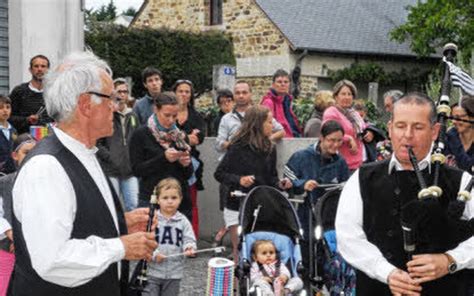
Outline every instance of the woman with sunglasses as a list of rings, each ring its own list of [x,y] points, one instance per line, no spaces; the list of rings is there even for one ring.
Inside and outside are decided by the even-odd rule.
[[[192,206],[193,218],[192,224],[195,235],[198,237],[199,231],[199,223],[197,201],[197,191],[204,189],[202,182],[203,162],[199,159],[200,152],[195,148],[202,143],[205,137],[206,125],[205,121],[199,113],[194,109],[194,94],[193,83],[188,80],[181,79],[176,81],[172,88],[176,95],[179,105],[179,109],[176,124],[178,128],[186,133],[190,147],[191,145],[191,155],[193,159],[194,172],[194,176],[188,181]]]

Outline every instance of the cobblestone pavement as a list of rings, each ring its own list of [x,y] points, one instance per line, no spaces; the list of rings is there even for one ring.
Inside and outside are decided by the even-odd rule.
[[[185,264],[186,264],[184,275],[180,287],[180,296],[200,296],[206,294],[207,281],[208,265],[208,261],[213,257],[213,252],[199,253],[198,257],[191,259],[187,259]],[[208,248],[212,246],[209,242],[199,241],[198,245],[198,249]]]

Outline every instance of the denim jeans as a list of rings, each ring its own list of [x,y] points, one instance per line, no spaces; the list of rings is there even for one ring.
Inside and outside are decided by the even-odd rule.
[[[138,199],[138,190],[139,192],[138,179],[132,176],[127,178],[115,177],[109,177],[113,187],[118,195],[121,196],[124,204],[125,211],[131,211],[137,207]]]

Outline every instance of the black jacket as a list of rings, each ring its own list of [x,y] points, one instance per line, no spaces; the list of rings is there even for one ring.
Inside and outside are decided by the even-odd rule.
[[[209,136],[215,137],[217,136],[220,123],[220,122],[222,118],[226,113],[222,112],[222,110],[219,110],[219,112],[212,122],[212,128],[211,133]]]
[[[198,146],[202,143],[205,137],[206,129],[206,122],[198,112],[193,108],[188,108],[188,117],[186,121],[182,124],[177,123],[177,127],[188,135],[191,134],[194,129],[198,129],[200,131],[198,135],[198,142],[199,140]],[[192,150],[191,149],[191,154],[195,159],[199,161],[200,165],[196,172],[196,176],[197,180],[196,183],[198,191],[204,189],[202,182],[202,178],[203,170],[204,163],[200,159],[200,152],[196,148],[196,146],[191,146]]]
[[[192,164],[184,168],[179,162],[169,162],[165,156],[165,150],[156,140],[147,125],[140,127],[133,133],[129,147],[132,170],[135,176],[139,177],[139,201],[143,204],[149,204],[150,196],[158,182],[168,177],[172,177],[176,179],[181,183],[183,199],[180,205],[179,210],[189,218],[191,215],[191,201],[189,195],[189,190],[187,180],[193,175],[193,168]]]
[[[108,176],[117,177],[122,177],[126,178],[133,175],[130,162],[129,152],[129,148],[128,148],[133,132],[138,128],[139,124],[136,114],[130,111],[124,115],[114,111],[114,123],[113,121],[114,132],[112,136],[110,137],[100,139],[97,144],[98,150],[97,155],[105,174]],[[124,119],[124,125],[122,125],[121,117]],[[123,131],[123,127],[125,127],[125,134]]]
[[[277,186],[279,180],[276,168],[276,150],[274,147],[270,153],[268,153],[256,150],[247,144],[235,144],[230,146],[222,161],[219,164],[214,174],[215,179],[219,182],[229,187],[229,192],[236,190],[240,190],[244,192],[250,191],[253,187],[261,185]],[[227,196],[226,208],[236,211],[239,211],[240,202],[239,198],[229,196]],[[255,182],[251,187],[245,188],[240,185],[240,177],[251,175],[255,176]]]
[[[13,140],[17,135],[16,129],[12,127],[10,130],[10,139],[6,138],[2,131],[0,131],[0,172],[6,174],[13,173],[16,169],[14,161],[11,155],[13,150],[14,140]]]

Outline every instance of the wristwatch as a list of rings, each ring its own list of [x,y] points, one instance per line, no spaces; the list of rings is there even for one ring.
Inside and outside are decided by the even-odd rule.
[[[452,274],[457,271],[457,265],[455,260],[449,254],[445,253],[445,254],[448,259],[448,273],[451,274]]]

